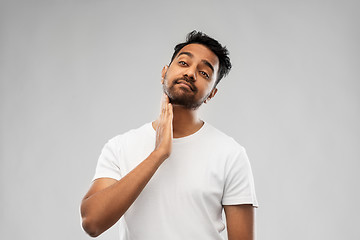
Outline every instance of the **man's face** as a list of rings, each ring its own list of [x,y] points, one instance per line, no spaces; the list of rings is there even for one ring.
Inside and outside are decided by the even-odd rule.
[[[180,50],[168,68],[165,67],[162,72],[163,82],[163,90],[169,97],[171,103],[175,105],[180,105],[188,109],[197,109],[206,99],[214,96],[217,90],[214,87],[217,76],[219,61],[217,56],[213,52],[203,45],[194,43],[187,45]]]

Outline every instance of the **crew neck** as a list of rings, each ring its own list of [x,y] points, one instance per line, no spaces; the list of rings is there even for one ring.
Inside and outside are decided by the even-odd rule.
[[[205,132],[208,127],[208,123],[205,121],[203,121],[204,123],[201,127],[200,129],[193,133],[189,135],[183,137],[177,138],[173,138],[173,144],[181,143],[190,141],[201,135]],[[151,122],[147,124],[149,129],[151,130],[151,134],[155,137],[156,137],[156,130],[153,128],[152,123],[153,122]]]

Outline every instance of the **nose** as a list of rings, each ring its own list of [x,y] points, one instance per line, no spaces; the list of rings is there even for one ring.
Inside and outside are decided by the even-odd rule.
[[[185,74],[184,72],[184,76],[188,77],[190,80],[195,81],[196,81],[196,69],[193,67],[189,67],[188,69],[187,67]]]

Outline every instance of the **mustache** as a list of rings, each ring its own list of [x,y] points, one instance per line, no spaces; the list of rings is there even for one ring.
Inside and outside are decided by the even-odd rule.
[[[180,80],[181,81],[185,81],[190,85],[191,89],[195,92],[197,92],[197,89],[193,82],[193,81],[190,80],[186,77],[183,77],[175,79],[175,84],[178,84]]]

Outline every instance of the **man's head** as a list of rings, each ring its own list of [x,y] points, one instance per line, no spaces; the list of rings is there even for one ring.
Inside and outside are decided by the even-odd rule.
[[[188,34],[186,42],[176,45],[174,49],[175,50],[170,62],[169,66],[165,66],[162,72],[162,80],[164,92],[169,96],[170,101],[174,104],[181,105],[186,108],[191,109],[197,109],[200,105],[213,97],[217,91],[216,86],[219,82],[231,69],[231,65],[227,49],[223,47],[215,40],[200,32],[194,31]]]
[[[215,88],[221,79],[227,75],[230,71],[232,66],[230,60],[229,56],[229,52],[226,47],[221,45],[218,41],[201,32],[194,30],[188,34],[185,42],[177,44],[174,48],[174,52],[173,54],[169,66],[173,61],[174,59],[182,48],[190,44],[195,43],[203,45],[213,52],[218,58],[219,62],[219,67],[215,84]]]

